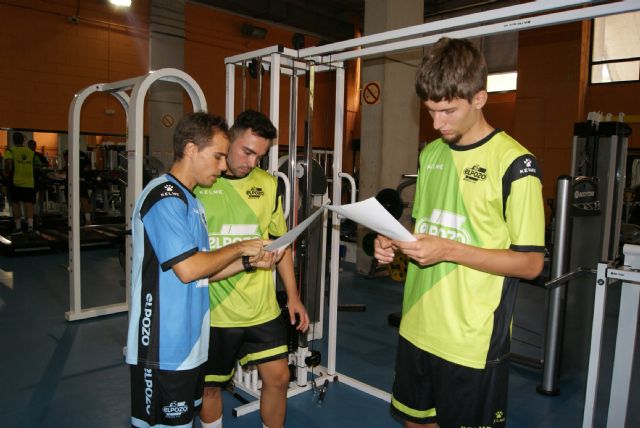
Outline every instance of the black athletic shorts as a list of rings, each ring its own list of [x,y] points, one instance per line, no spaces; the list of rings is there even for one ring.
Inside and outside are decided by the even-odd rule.
[[[488,427],[497,428],[506,426],[508,377],[508,359],[486,365],[485,369],[476,369],[452,363],[420,349],[400,336],[397,354],[396,369],[391,408],[402,419],[421,424],[430,423],[437,423],[440,428],[455,428],[466,427],[471,428]]]
[[[288,352],[287,328],[282,317],[278,316],[274,319],[263,324],[246,327],[211,327],[210,332],[209,355],[205,379],[205,386],[223,386],[232,378],[235,371],[236,361],[239,361],[242,366],[255,365],[283,358],[287,358]]]
[[[34,188],[20,187],[12,185],[10,189],[10,196],[11,202],[20,202],[18,201],[35,203],[36,199],[36,192]]]
[[[148,368],[140,365],[130,365],[131,383],[131,426],[136,427],[165,426],[182,426],[190,424],[194,417],[194,411],[199,409],[202,404],[203,382],[205,364],[190,370],[172,371]]]

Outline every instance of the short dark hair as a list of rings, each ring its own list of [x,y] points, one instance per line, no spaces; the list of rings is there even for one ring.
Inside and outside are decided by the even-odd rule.
[[[179,160],[183,158],[185,145],[190,142],[196,144],[199,152],[207,146],[212,136],[219,132],[224,133],[228,138],[228,126],[226,120],[220,116],[216,116],[203,112],[187,113],[179,122],[173,135],[174,156],[174,160]]]
[[[249,129],[251,129],[252,133],[268,140],[274,140],[277,136],[277,130],[269,118],[262,113],[254,110],[246,110],[238,115],[230,130],[232,142],[240,134]]]
[[[27,147],[28,147],[33,150],[37,147],[37,144],[35,140],[29,140],[27,143]]]
[[[487,67],[485,59],[472,42],[466,39],[452,39],[444,37],[437,41],[423,58],[422,63],[417,72],[415,85],[418,96],[424,101],[430,100],[436,102],[457,98],[471,101],[474,95],[480,91],[486,89],[487,75]]]
[[[12,137],[13,144],[19,146],[23,144],[24,142],[25,137],[24,136],[21,132],[15,132]]]

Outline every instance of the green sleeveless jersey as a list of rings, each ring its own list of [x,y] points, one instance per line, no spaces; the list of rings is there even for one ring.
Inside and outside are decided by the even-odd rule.
[[[496,130],[482,140],[470,146],[450,146],[440,139],[429,144],[422,150],[413,212],[416,233],[425,233],[488,249],[511,249],[515,251],[544,252],[544,214],[539,167],[533,155],[504,132]],[[518,280],[490,274],[446,261],[425,268],[413,262],[409,264],[405,286],[400,334],[417,347],[454,363],[473,368],[484,368],[486,363],[499,360],[509,353],[510,329]]]
[[[34,166],[41,166],[40,160],[30,148],[22,146],[15,146],[10,149],[7,149],[4,155],[4,160],[13,160],[13,173],[12,182],[14,186],[28,188],[34,188]]]
[[[196,187],[194,192],[205,208],[211,250],[215,250],[236,241],[257,238],[267,239],[283,235],[287,231],[280,199],[277,194],[277,179],[260,168],[254,168],[245,178],[221,177],[209,188]],[[211,314],[211,325],[215,327],[243,327],[261,324],[279,316],[280,309],[276,299],[273,271],[261,269],[251,273],[240,272],[223,280],[210,283],[209,287]]]

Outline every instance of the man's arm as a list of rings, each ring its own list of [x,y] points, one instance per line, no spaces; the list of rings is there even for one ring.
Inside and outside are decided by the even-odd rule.
[[[4,166],[4,171],[3,171],[6,178],[11,178],[13,169],[13,159],[14,158],[10,157],[10,153],[5,153]]]
[[[299,297],[297,288],[291,247],[287,247],[281,259],[277,264],[277,270],[281,278],[285,288],[288,300],[287,306],[289,313],[291,325],[296,325],[295,313],[299,315],[300,321],[296,328],[298,330],[303,332],[307,330],[309,323],[309,316],[304,306]]]
[[[444,261],[452,262],[485,272],[497,275],[528,279],[532,279],[538,276],[543,268],[544,256],[543,252],[524,252],[505,249],[485,249],[464,244],[451,240],[424,234],[416,234],[417,241],[393,241],[393,246],[423,266],[431,265]]]
[[[262,258],[265,241],[258,239],[252,239],[238,242],[231,244],[212,252],[198,252],[187,258],[172,266],[172,268],[180,280],[187,283],[203,278],[211,277],[218,274],[242,256],[246,255],[258,259]]]
[[[252,266],[259,269],[267,269],[271,270],[280,253],[265,251],[259,259],[255,257],[250,257],[249,261]],[[244,270],[244,266],[241,258],[239,258],[217,273],[209,277],[209,282],[220,280],[236,274]]]
[[[34,153],[33,166],[35,170],[38,170],[42,168],[43,166],[43,164],[40,159],[38,155]]]

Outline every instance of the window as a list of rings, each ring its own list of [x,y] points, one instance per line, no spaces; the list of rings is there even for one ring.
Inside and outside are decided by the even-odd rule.
[[[499,73],[492,73],[488,75],[487,86],[487,92],[500,92],[513,91],[517,89],[517,72],[513,72]]]
[[[640,11],[603,17],[594,19],[592,42],[591,84],[631,81],[640,81]]]

